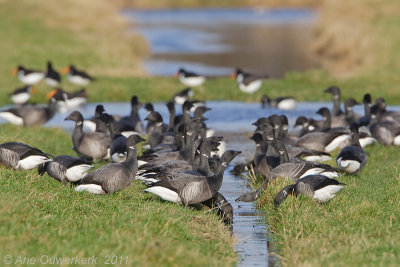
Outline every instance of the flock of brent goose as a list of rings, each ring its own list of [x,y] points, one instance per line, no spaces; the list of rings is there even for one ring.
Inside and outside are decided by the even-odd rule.
[[[321,121],[301,116],[297,118],[294,126],[300,128],[297,134],[291,134],[287,132],[287,118],[283,115],[279,116],[275,115],[259,119],[253,124],[257,127],[251,139],[256,143],[256,150],[252,162],[238,164],[231,172],[236,175],[252,168],[255,174],[265,176],[264,182],[258,190],[241,195],[236,201],[255,201],[274,178],[282,177],[295,183],[284,187],[276,196],[274,202],[277,206],[290,195],[297,196],[301,194],[306,195],[320,202],[326,202],[333,198],[342,189],[344,184],[338,181],[341,172],[358,175],[366,165],[368,157],[363,148],[368,145],[378,142],[385,145],[400,145],[400,112],[386,110],[386,102],[381,98],[377,98],[375,104],[371,105],[371,96],[367,93],[363,99],[365,115],[355,114],[352,107],[359,104],[355,99],[347,99],[344,104],[345,110],[341,110],[340,95],[340,88],[333,86],[323,91],[333,95],[333,106],[332,111],[325,107],[320,108],[316,113],[322,116]],[[340,150],[336,158],[337,167],[315,162],[316,161],[325,161],[330,159],[329,153],[336,150]],[[289,151],[297,151],[297,155]]]
[[[68,181],[78,192],[85,191],[96,194],[111,194],[127,187],[136,179],[147,185],[144,191],[158,196],[164,200],[187,206],[200,203],[217,210],[226,223],[231,223],[233,214],[232,207],[220,192],[226,167],[241,151],[221,150],[222,137],[212,135],[206,126],[204,114],[209,110],[202,101],[190,100],[194,93],[188,88],[171,97],[171,102],[166,103],[169,113],[169,118],[163,118],[151,103],[141,104],[136,95],[131,98],[131,113],[123,117],[108,114],[102,105],[98,105],[92,120],[85,120],[80,112],[74,111],[64,119],[74,121],[75,125],[71,138],[74,150],[79,157],[67,155],[52,156],[40,150],[18,142],[9,142],[0,145],[0,162],[12,168],[25,170],[37,168],[40,175],[46,174],[65,185]],[[333,94],[333,109],[320,108],[316,113],[323,117],[319,120],[299,116],[294,125],[299,128],[298,134],[290,133],[288,120],[285,115],[274,115],[257,119],[253,124],[256,128],[251,138],[257,144],[252,162],[239,164],[231,171],[236,175],[251,168],[266,179],[259,190],[241,195],[236,201],[255,201],[274,178],[282,177],[295,183],[284,187],[276,196],[274,202],[277,206],[290,195],[307,195],[321,202],[330,201],[344,186],[337,180],[342,172],[359,175],[367,162],[367,155],[362,148],[377,141],[386,145],[400,145],[400,113],[386,110],[386,102],[379,97],[371,107],[371,96],[367,93],[363,99],[365,114],[362,116],[353,112],[353,106],[359,104],[353,98],[345,101],[345,111],[341,109],[339,88],[333,86],[324,91]],[[19,116],[16,124],[26,126],[44,123],[54,115],[56,102],[82,102],[81,98],[84,91],[69,93],[57,88],[49,93],[50,103],[40,112],[32,105],[20,105],[6,111],[0,112],[0,116],[7,118]],[[26,91],[32,91],[31,85],[44,78],[53,79],[48,85],[59,86],[60,76],[48,62],[48,72],[28,70],[19,65],[17,71],[19,79],[28,86]],[[237,69],[234,75],[241,90],[251,92],[258,90],[265,76],[253,75]],[[180,69],[177,75],[184,85],[199,86],[205,81],[205,77]],[[285,97],[274,99],[263,96],[261,103],[284,109],[294,108],[295,102],[293,98]],[[69,81],[81,85],[89,83],[93,78],[71,66],[66,69]],[[148,148],[138,159],[136,146],[145,140],[143,134],[147,135]],[[330,152],[340,149],[335,167],[320,162],[332,159]],[[113,161],[91,172],[92,162],[109,159]],[[138,112],[142,105],[147,111],[145,128]],[[93,131],[87,132],[83,130],[83,125],[93,125]],[[177,115],[176,105],[182,105],[182,113]],[[26,99],[27,95],[21,95],[19,99]]]

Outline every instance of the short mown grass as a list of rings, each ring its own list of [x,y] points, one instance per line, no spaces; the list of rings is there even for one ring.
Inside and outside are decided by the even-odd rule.
[[[397,266],[400,262],[400,228],[399,224],[400,214],[400,171],[398,167],[400,152],[397,147],[385,147],[380,144],[365,148],[369,158],[366,166],[359,176],[343,175],[337,180],[346,184],[345,189],[339,192],[336,197],[326,204],[320,204],[304,195],[297,198],[290,196],[277,208],[273,204],[274,196],[286,185],[291,183],[279,178],[268,186],[266,191],[258,201],[259,208],[265,211],[266,220],[269,226],[281,261],[284,266]],[[331,165],[337,165],[332,160]]]
[[[164,202],[150,194],[143,192],[144,186],[136,180],[126,189],[112,195],[95,195],[75,192],[70,186],[64,186],[47,175],[39,176],[36,169],[27,171],[14,170],[0,165],[0,241],[0,259],[9,254],[17,261],[18,256],[36,258],[38,263],[43,255],[60,258],[87,257],[96,256],[98,266],[106,265],[107,256],[116,256],[123,259],[120,265],[137,266],[231,266],[237,260],[232,248],[233,242],[228,229],[215,214],[200,206],[187,210],[182,206]],[[72,142],[69,135],[59,129],[37,127],[28,129],[9,125],[2,125],[0,143],[17,140],[39,148],[55,156],[62,154],[75,155],[71,149]]]

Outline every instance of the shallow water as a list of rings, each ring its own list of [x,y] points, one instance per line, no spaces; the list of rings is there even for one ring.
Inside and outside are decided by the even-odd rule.
[[[296,70],[301,71],[319,66],[312,56],[309,48],[313,38],[312,27],[316,19],[316,12],[309,9],[260,9],[238,8],[207,8],[203,9],[184,9],[134,10],[126,9],[121,12],[134,23],[133,30],[140,33],[150,44],[151,56],[144,63],[145,68],[151,75],[173,75],[181,66],[205,75],[217,76],[231,74],[233,67],[241,67],[247,70],[269,75],[273,77],[282,77],[286,71]]]
[[[306,102],[297,104],[296,109],[289,111],[267,108],[262,109],[260,103],[247,103],[227,101],[213,101],[205,103],[212,109],[205,114],[205,117],[210,118],[206,122],[208,127],[215,129],[217,135],[222,135],[227,143],[226,149],[239,150],[243,152],[233,162],[243,162],[251,159],[255,149],[254,143],[249,138],[251,133],[255,128],[251,124],[259,118],[268,116],[274,114],[284,114],[288,116],[290,125],[293,125],[296,117],[300,115],[311,116],[317,118],[321,117],[314,112],[321,107],[326,106],[330,108],[333,104],[322,102],[312,103]],[[264,219],[259,213],[256,208],[255,203],[237,203],[234,200],[243,193],[250,190],[247,186],[247,180],[242,178],[231,176],[228,171],[225,174],[223,184],[220,191],[232,205],[234,209],[233,235],[238,241],[235,248],[240,257],[240,261],[239,266],[267,266],[268,263],[275,260],[270,258],[268,252],[268,246],[269,238]],[[74,122],[64,120],[69,113],[58,113],[44,126],[55,127],[61,127],[69,132],[73,132]],[[128,115],[130,112],[130,103],[102,103],[107,113],[119,115]],[[85,106],[79,108],[85,118],[92,117],[97,103],[90,103]],[[168,112],[164,103],[156,103],[154,106],[155,110],[160,112],[164,118],[168,118]],[[140,108],[140,115],[143,120],[146,116],[146,111]],[[363,113],[362,106],[356,106],[355,111],[359,113]],[[400,110],[400,107],[388,107],[388,109],[395,110]],[[6,122],[0,118],[0,123]],[[181,107],[177,106],[178,113]],[[232,168],[233,164],[231,164],[228,170]],[[75,154],[72,150],[70,154]]]

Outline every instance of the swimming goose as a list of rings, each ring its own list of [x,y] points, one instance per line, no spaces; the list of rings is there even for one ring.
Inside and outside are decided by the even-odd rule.
[[[61,81],[61,77],[59,73],[53,69],[52,64],[49,60],[47,63],[47,71],[45,74],[45,81],[48,85],[52,87],[58,87]]]
[[[339,168],[348,173],[353,173],[358,175],[365,165],[367,161],[367,156],[365,152],[362,148],[359,141],[358,133],[359,133],[357,124],[353,122],[350,124],[351,136],[351,145],[343,148],[336,157],[336,161]]]
[[[319,202],[324,203],[332,199],[340,191],[345,188],[341,185],[346,185],[334,179],[332,179],[323,175],[310,175],[300,179],[294,184],[286,186],[275,196],[274,202],[275,206],[279,206],[289,195],[299,196],[300,194],[308,196],[318,201]]]
[[[34,105],[25,105],[4,110],[0,112],[0,118],[2,118],[13,124],[21,126],[28,126],[41,125],[45,123],[49,120],[55,115],[56,111],[56,100],[53,98],[49,100],[49,104],[45,107]]]
[[[72,138],[74,149],[81,158],[92,159],[93,161],[97,161],[105,158],[109,158],[109,148],[111,144],[111,138],[105,134],[100,132],[88,133],[84,133],[82,130],[83,122],[83,118],[81,113],[77,111],[73,111],[65,120],[70,120],[75,122],[75,127],[72,134]]]
[[[200,75],[193,72],[186,71],[186,70],[182,68],[181,67],[175,75],[175,77],[178,77],[181,83],[187,86],[192,87],[200,86],[204,83],[206,79],[205,76]]]
[[[186,88],[181,91],[175,94],[173,98],[172,97],[172,101],[178,105],[183,105],[184,102],[190,100],[193,96],[194,94],[191,88]]]
[[[89,171],[93,167],[90,162],[72,156],[66,155],[62,155],[56,157],[51,160],[41,164],[40,163],[38,167],[38,171],[39,175],[43,175],[46,171],[48,175],[56,180],[61,182],[65,185],[68,182],[74,183],[80,181]]]
[[[343,114],[343,111],[341,110],[340,95],[340,89],[336,86],[332,86],[324,90],[324,92],[332,94],[333,98],[333,103],[332,112],[332,116],[339,116]]]
[[[49,99],[53,97],[56,99],[57,105],[60,111],[60,112],[64,113],[72,109],[78,108],[80,106],[86,103],[87,101],[87,94],[85,89],[83,88],[79,90],[72,92],[67,92],[60,88],[57,88],[48,93],[47,96]]]
[[[191,204],[199,203],[207,200],[213,197],[218,192],[221,187],[223,179],[223,175],[228,163],[232,161],[240,153],[239,151],[228,150],[223,155],[217,167],[217,169],[213,176],[206,177],[206,176],[200,174],[191,176],[187,175],[180,176],[176,174],[172,180],[164,179],[149,186],[145,191],[158,195],[165,200],[180,204],[184,204],[186,208]]]
[[[36,94],[36,89],[31,86],[32,85],[28,85],[21,88],[18,88],[16,89],[9,95],[14,104],[20,105],[24,104],[30,99],[31,95],[31,93]]]
[[[76,68],[74,65],[70,65],[70,66],[63,69],[61,71],[62,74],[68,74],[67,77],[68,81],[74,84],[80,85],[82,86],[87,85],[92,81],[95,79],[89,75],[85,72],[77,69]]]
[[[128,139],[126,144],[127,156],[126,160],[122,163],[110,163],[84,176],[75,190],[79,192],[85,191],[96,194],[112,194],[115,192],[122,190],[130,185],[135,177],[138,169],[138,165],[136,155],[136,145],[146,140],[138,135],[131,135]]]
[[[15,69],[12,72],[13,75],[17,74],[19,80],[23,83],[27,85],[31,85],[35,84],[39,82],[44,78],[45,74],[44,72],[35,70],[31,70],[27,69],[20,65]]]
[[[15,169],[29,170],[34,168],[38,165],[45,162],[50,161],[49,154],[45,153],[39,149],[30,146],[22,143],[16,142],[8,142],[0,145],[0,163]]]
[[[272,99],[267,96],[268,95],[263,95],[261,100],[262,106],[263,109],[267,103],[271,108],[276,108],[284,110],[291,110],[295,108],[296,104],[296,100],[292,97],[279,97]]]

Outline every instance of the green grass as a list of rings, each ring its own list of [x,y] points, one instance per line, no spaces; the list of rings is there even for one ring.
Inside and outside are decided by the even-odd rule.
[[[399,266],[400,238],[399,214],[400,210],[400,171],[397,166],[400,153],[398,147],[386,147],[379,145],[365,148],[369,158],[366,166],[359,176],[343,175],[337,180],[346,184],[345,189],[339,192],[336,197],[326,204],[320,204],[304,195],[297,198],[289,196],[277,209],[273,204],[274,197],[284,186],[291,183],[280,179],[271,184],[259,200],[258,205],[264,211],[280,258],[284,266]],[[332,160],[331,165],[336,165]]]
[[[47,175],[39,176],[36,169],[28,171],[17,171],[0,165],[0,241],[0,258],[10,254],[15,260],[19,256],[37,258],[38,262],[42,255],[58,257],[97,257],[100,266],[105,265],[106,255],[122,257],[124,266],[128,257],[128,266],[230,266],[236,261],[236,256],[232,249],[232,241],[229,231],[212,212],[199,206],[187,210],[182,206],[164,202],[149,194],[143,192],[144,186],[136,180],[126,189],[112,195],[101,196],[76,192],[68,186],[64,186]],[[44,151],[53,155],[68,154],[73,155],[71,148],[72,142],[69,135],[59,129],[35,127],[28,129],[3,124],[0,143],[17,140],[40,148]]]

